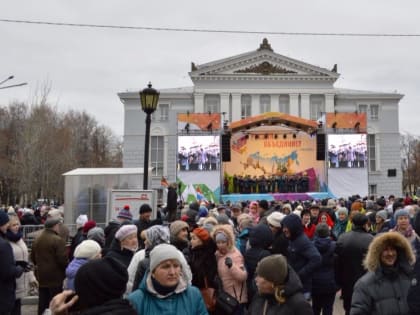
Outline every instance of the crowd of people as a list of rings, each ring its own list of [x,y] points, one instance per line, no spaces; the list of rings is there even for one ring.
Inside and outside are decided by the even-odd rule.
[[[12,206],[6,211],[0,209],[0,314],[21,314],[21,300],[31,288],[39,288],[38,314],[218,314],[252,315],[257,314],[332,314],[335,297],[339,291],[346,315],[381,314],[420,314],[420,250],[420,216],[417,201],[410,198],[362,198],[353,196],[347,199],[312,200],[296,202],[262,200],[235,204],[208,204],[195,202],[179,206],[176,215],[167,220],[164,215],[152,220],[152,206],[144,204],[138,209],[131,209],[128,205],[119,211],[117,217],[102,228],[84,214],[79,215],[76,222],[78,228],[68,247],[62,212],[46,209],[44,227],[29,250],[25,244],[20,227],[22,216]]]

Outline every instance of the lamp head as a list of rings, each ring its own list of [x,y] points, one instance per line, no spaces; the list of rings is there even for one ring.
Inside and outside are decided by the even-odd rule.
[[[153,88],[152,89],[152,85],[149,81],[148,87],[144,89],[139,93],[140,95],[140,99],[142,110],[147,114],[151,114],[156,110],[159,98],[159,92]]]

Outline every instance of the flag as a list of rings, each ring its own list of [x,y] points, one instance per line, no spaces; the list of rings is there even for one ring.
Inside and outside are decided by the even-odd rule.
[[[169,185],[169,184],[167,180],[164,176],[162,176],[161,181],[161,186],[166,187],[166,189]]]
[[[202,202],[208,203],[208,201],[205,197],[199,186],[197,186],[196,189],[196,198],[199,202],[204,201]]]

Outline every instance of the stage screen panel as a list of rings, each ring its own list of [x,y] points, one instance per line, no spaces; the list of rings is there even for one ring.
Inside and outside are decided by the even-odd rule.
[[[330,134],[327,139],[328,143],[328,159],[327,163],[328,169],[328,187],[333,194],[338,197],[347,197],[351,195],[358,194],[363,197],[368,195],[368,182],[367,151],[366,134]]]
[[[220,187],[220,135],[180,135],[178,139],[177,175],[178,181],[181,185],[181,189],[183,200],[188,202],[199,201],[213,202],[217,201]]]

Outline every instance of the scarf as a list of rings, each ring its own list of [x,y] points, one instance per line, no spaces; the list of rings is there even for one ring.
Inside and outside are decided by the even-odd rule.
[[[398,232],[401,234],[405,237],[407,238],[411,238],[413,234],[413,229],[411,225],[412,224],[410,224],[405,232],[401,231],[398,227],[394,227],[396,228],[392,230]]]
[[[6,238],[10,241],[14,243],[18,242],[23,236],[23,235],[22,231],[17,231],[19,232],[15,233],[9,230],[7,230],[6,234]]]
[[[173,292],[174,292],[178,285],[178,282],[176,285],[168,287],[162,285],[152,276],[151,278],[153,286],[157,293],[163,296],[165,296]]]

